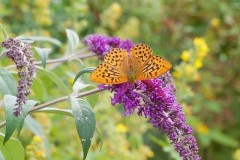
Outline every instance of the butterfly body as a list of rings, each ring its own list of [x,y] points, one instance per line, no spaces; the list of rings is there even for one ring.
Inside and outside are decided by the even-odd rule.
[[[105,55],[103,63],[101,64],[91,73],[90,78],[92,81],[104,84],[117,84],[126,82],[135,83],[136,80],[144,80],[158,77],[159,76],[171,69],[172,66],[170,62],[163,58],[162,57],[153,55],[152,50],[148,45],[144,44],[137,44],[131,48],[129,53],[125,49],[113,48]]]
[[[136,77],[136,71],[135,71],[133,66],[132,61],[129,57],[128,59],[128,63],[126,64],[129,64],[125,66],[128,66],[127,75],[128,81],[131,83],[135,83]]]

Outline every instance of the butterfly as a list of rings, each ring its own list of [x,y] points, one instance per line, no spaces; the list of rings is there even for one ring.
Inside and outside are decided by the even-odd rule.
[[[154,56],[151,47],[145,44],[137,44],[131,48],[129,54],[127,50],[119,48],[114,48],[109,51],[105,56],[103,62],[92,72],[90,76],[90,80],[98,83],[105,84],[117,84],[126,82],[135,83],[136,80],[145,80],[154,78],[158,77],[171,69],[172,67],[171,63],[167,60],[159,56]]]

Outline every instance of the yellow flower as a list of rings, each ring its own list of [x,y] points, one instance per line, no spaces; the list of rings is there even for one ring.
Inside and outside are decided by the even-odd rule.
[[[68,78],[67,80],[69,84],[73,84],[74,80],[73,78]]]
[[[28,145],[26,147],[27,151],[26,149],[26,155],[28,158],[26,159],[35,159],[35,158],[39,160],[45,160],[46,158],[46,154],[44,148],[44,142],[40,136],[35,135],[33,138],[32,142]]]
[[[128,128],[126,127],[127,126],[122,123],[118,123],[116,129],[117,131],[121,133],[125,133],[128,132]]]
[[[154,152],[150,150],[147,154],[147,157],[152,158],[154,157]]]
[[[209,132],[209,130],[208,126],[203,123],[201,123],[197,125],[197,129],[196,129],[198,133],[203,134],[205,134]]]
[[[191,76],[192,75],[194,71],[194,67],[192,65],[188,64],[186,64],[185,68],[185,72],[187,76]]]
[[[134,17],[129,17],[131,18],[128,18],[127,22],[118,30],[117,35],[119,37],[124,39],[128,37],[129,38],[135,38],[139,36],[139,30],[140,22],[138,18]]]
[[[35,135],[33,138],[33,142],[41,142],[41,138],[39,136]]]
[[[42,158],[46,157],[45,152],[43,149],[41,150],[39,150],[35,152],[36,157],[41,158]]]
[[[191,53],[187,50],[184,50],[181,55],[180,57],[182,60],[187,62],[188,61],[189,61]]]
[[[52,24],[52,21],[48,15],[43,15],[45,16],[41,15],[35,15],[36,21],[37,23],[41,25],[48,26]]]
[[[173,71],[172,76],[173,74],[173,77],[177,78],[181,78],[182,77],[182,73],[178,71]]]
[[[111,3],[113,4],[109,7],[113,9],[111,10],[113,10],[115,15],[118,15],[118,17],[121,15],[122,11],[122,9],[120,5],[118,4],[120,3],[113,2],[115,3]]]
[[[196,59],[194,63],[194,67],[197,69],[201,68],[203,65],[201,60],[200,59]]]
[[[202,58],[206,56],[208,51],[209,51],[209,49],[204,39],[202,38],[196,37],[195,39],[194,37],[193,43],[194,41],[194,45],[196,49],[197,55],[198,58]]]
[[[211,19],[210,24],[211,26],[216,28],[220,26],[221,22],[219,18],[214,17],[214,18]]]
[[[102,25],[106,27],[112,27],[110,28],[115,29],[117,27],[117,23],[116,23],[119,18],[120,17],[122,13],[122,9],[119,3],[113,2],[115,3],[113,3],[102,13],[100,17],[101,17],[102,21]]]
[[[240,148],[238,148],[238,149],[234,151],[233,156],[233,160],[240,160]]]
[[[49,6],[50,2],[50,0],[35,0],[35,2],[34,2],[36,6],[36,7],[41,8],[47,8]]]

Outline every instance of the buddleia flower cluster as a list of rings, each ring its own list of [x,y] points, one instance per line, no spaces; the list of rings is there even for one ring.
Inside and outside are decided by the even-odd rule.
[[[130,49],[134,44],[129,39],[123,40],[117,37],[110,37],[102,35],[89,35],[84,41],[87,46],[89,46],[91,51],[95,53],[99,58],[99,59],[103,60],[104,56],[110,49],[115,48],[120,48],[125,49],[129,51]]]
[[[171,142],[175,149],[184,160],[200,160],[201,158],[198,154],[198,148],[197,144],[196,139],[193,134],[193,130],[190,126],[186,124],[186,119],[183,112],[181,107],[176,98],[175,93],[176,90],[170,73],[168,72],[158,78],[150,79],[149,80],[137,81],[133,84],[128,82],[119,84],[108,85],[104,85],[100,84],[98,88],[104,88],[114,93],[113,97],[111,99],[111,103],[113,106],[117,104],[122,104],[124,107],[124,111],[126,116],[132,115],[136,110],[138,115],[147,118],[154,127],[159,129],[166,133]],[[100,35],[89,35],[85,40],[85,44],[90,47],[90,50],[97,54],[98,57],[103,58],[104,56],[110,49],[115,47],[125,49],[129,51],[134,44],[129,40],[121,40],[116,37],[111,37]]]
[[[15,116],[19,116],[21,113],[22,109],[22,105],[25,104],[28,99],[28,95],[30,94],[30,88],[32,85],[33,78],[35,69],[33,62],[34,62],[33,55],[30,49],[30,45],[26,43],[21,42],[21,40],[12,38],[9,38],[2,42],[2,47],[5,48],[5,54],[15,63],[18,73],[19,78],[16,98],[17,96],[16,107],[14,113]]]

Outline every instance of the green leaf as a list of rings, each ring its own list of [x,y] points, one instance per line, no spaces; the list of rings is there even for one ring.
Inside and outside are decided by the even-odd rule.
[[[37,103],[37,101],[29,100],[23,106],[21,115],[20,115],[17,117],[15,117],[13,113],[15,108],[16,108],[16,100],[17,98],[11,95],[5,95],[3,100],[5,109],[6,121],[6,129],[5,133],[4,144],[8,141],[11,136],[16,129],[17,127],[19,132],[20,131],[23,124],[25,118],[30,109]]]
[[[44,108],[36,111],[34,112],[38,112],[53,113],[63,115],[69,116],[73,117],[72,110],[66,109],[62,109],[50,107],[46,108]]]
[[[0,150],[0,160],[5,160],[5,159],[2,152],[1,151],[1,147]]]
[[[103,144],[103,137],[101,131],[97,125],[96,126],[96,130],[98,135],[100,139],[100,151],[101,151]]]
[[[86,98],[89,103],[91,106],[92,107],[94,107],[96,105],[99,98],[99,93],[95,93],[95,94],[88,95]]]
[[[38,122],[33,118],[31,118],[33,117],[29,115],[27,116],[26,116],[24,124],[24,126],[34,133],[35,135],[39,135],[40,137],[44,137],[44,132],[41,124]]]
[[[24,158],[25,152],[24,154],[24,149],[20,141],[16,139],[12,138],[4,145],[3,144],[3,143],[5,139],[4,135],[0,133],[0,149],[2,152],[5,158],[5,160],[22,160],[26,159]]]
[[[73,84],[76,82],[79,77],[85,73],[91,73],[94,69],[95,71],[95,67],[86,67],[88,68],[84,68],[79,71],[75,77],[74,80]]]
[[[39,70],[37,70],[40,74],[44,74],[48,76],[57,86],[64,91],[65,91],[65,93],[69,94],[68,88],[66,86],[60,77],[54,73],[43,69],[38,67],[35,67]]]
[[[40,101],[41,101],[43,100],[46,93],[46,90],[44,85],[42,81],[37,77],[35,79],[34,77],[32,88],[31,86],[32,92],[31,94],[35,96],[34,97]]]
[[[0,33],[2,30],[3,36],[3,37],[4,38],[0,37],[0,42],[1,42],[8,38],[8,36],[5,30],[1,24],[0,22]],[[3,46],[0,45],[0,58],[6,55],[5,53],[5,49],[1,47]]]
[[[0,22],[0,29],[2,32],[5,39],[9,38],[8,37],[7,33],[1,24]]]
[[[37,52],[41,59],[43,68],[45,69],[47,58],[48,60],[48,55],[50,54],[51,50],[50,48],[41,48],[35,47],[36,52]]]
[[[9,73],[8,70],[7,70],[3,68],[1,68],[0,71],[0,92],[5,95],[7,94],[14,95],[16,94],[17,90],[17,83],[13,77],[12,74]]]
[[[75,31],[68,29],[66,29],[66,32],[68,40],[68,44],[70,48],[70,52],[72,53],[72,52],[76,51],[77,48],[79,44],[79,40],[80,42],[78,35]]]
[[[80,138],[82,144],[84,155],[84,160],[86,159],[87,154],[90,147],[96,124],[95,115],[87,102],[83,100],[78,100],[75,98],[71,97],[70,99],[71,101],[72,111],[75,118],[75,122],[78,134]]]
[[[0,45],[0,49],[2,48],[2,50],[0,50],[0,57],[1,58],[6,55],[5,51],[4,47],[3,49]],[[1,40],[0,39],[0,41],[1,41]]]
[[[75,82],[73,86],[73,92],[76,93],[77,93],[83,90],[84,89],[88,88],[94,85],[88,84],[84,84],[80,82]]]
[[[28,36],[24,35],[21,35],[15,38],[21,40],[21,42],[26,43],[32,43],[35,41],[33,40]]]
[[[86,99],[92,108],[95,108],[93,107],[97,104],[99,97],[99,93],[94,93],[96,94],[91,94],[87,96],[86,95]],[[97,87],[94,86],[93,88],[92,85],[90,89],[94,89]]]
[[[238,141],[227,135],[217,130],[214,130],[209,133],[211,137],[214,141],[219,143],[225,146],[235,148],[238,146]]]
[[[58,46],[61,46],[62,45],[61,41],[60,41],[57,39],[51,37],[39,36],[30,36],[28,37],[35,41],[42,41],[49,42]]]
[[[148,134],[148,138],[156,144],[161,147],[165,147],[168,146],[168,143],[161,139],[160,139],[157,137],[151,134]]]
[[[222,112],[222,108],[223,109],[219,103],[220,102],[214,101],[208,101],[208,104],[207,102],[206,106],[209,110],[215,112],[213,113],[218,113]]]

